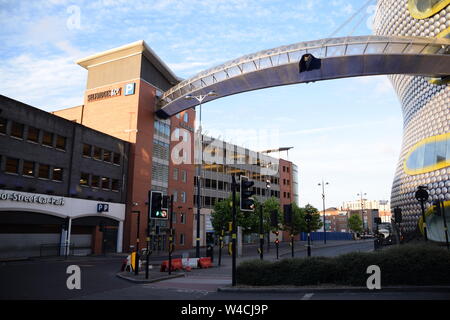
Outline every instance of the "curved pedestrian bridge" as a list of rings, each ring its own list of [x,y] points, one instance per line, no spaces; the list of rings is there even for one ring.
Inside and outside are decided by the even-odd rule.
[[[434,77],[444,77],[450,75],[450,40],[442,38],[406,37],[390,36],[357,36],[353,37],[332,38],[298,43],[262,51],[244,56],[204,71],[191,78],[184,80],[168,90],[162,96],[159,103],[158,117],[167,118],[197,105],[197,99],[185,99],[185,95],[203,95],[214,89],[217,95],[206,97],[205,102],[237,93],[277,86],[341,78],[376,75],[399,74],[414,75]],[[304,70],[300,62],[305,55],[311,55],[315,58],[319,59],[316,68]]]

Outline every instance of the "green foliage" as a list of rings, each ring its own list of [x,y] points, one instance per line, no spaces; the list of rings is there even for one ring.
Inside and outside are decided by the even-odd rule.
[[[308,285],[329,284],[359,286],[365,287],[367,279],[370,275],[366,273],[368,265],[379,265],[381,272],[381,286],[398,285],[450,285],[450,254],[446,249],[428,244],[422,245],[409,245],[397,246],[374,252],[355,252],[331,258],[321,257],[286,259],[274,262],[252,260],[241,263],[237,269],[237,282],[241,284],[261,286],[282,285]]]
[[[223,227],[228,231],[228,223],[232,221],[232,194],[227,199],[215,203],[213,210],[211,214],[211,221],[215,232],[219,234]],[[259,219],[257,214],[250,212],[240,212],[239,200],[240,201],[239,193],[236,193],[236,217],[237,225],[242,227],[244,235],[245,234],[258,232],[259,228]]]
[[[349,229],[355,232],[362,232],[363,228],[362,225],[362,221],[359,215],[355,214],[356,215],[352,215],[348,220]]]
[[[308,204],[304,207],[297,207],[296,203],[292,203],[292,226],[287,226],[284,222],[284,214],[283,217],[283,223],[284,227],[283,230],[291,232],[296,235],[302,232],[308,232],[307,224],[305,220],[305,215],[309,213],[312,215],[312,220],[310,225],[311,227],[311,231],[317,230],[321,228],[323,224],[321,221],[319,212],[316,208]]]

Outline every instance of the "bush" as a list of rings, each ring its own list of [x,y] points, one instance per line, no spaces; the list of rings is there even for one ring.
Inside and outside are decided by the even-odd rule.
[[[251,260],[241,263],[237,269],[237,283],[242,284],[259,286],[288,285],[302,286],[307,285],[317,285],[330,283],[342,285],[365,286],[369,276],[366,272],[368,266],[373,265],[379,266],[381,271],[381,285],[450,285],[450,254],[446,249],[426,244],[420,245],[406,245],[393,247],[380,251],[367,253],[361,252],[351,253],[331,258],[321,257],[286,259],[274,262],[255,260]]]

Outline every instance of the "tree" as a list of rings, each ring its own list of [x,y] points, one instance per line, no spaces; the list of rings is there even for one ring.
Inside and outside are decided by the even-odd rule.
[[[355,214],[356,215],[352,215],[348,220],[348,223],[349,229],[353,231],[354,232],[362,232],[362,221],[359,215]]]
[[[321,228],[323,224],[321,221],[319,211],[314,207],[308,204],[304,207],[298,207],[296,203],[292,203],[292,227],[285,224],[284,219],[283,222],[284,227],[283,230],[285,231],[292,232],[292,234],[296,235],[302,232],[308,232],[308,228],[305,219],[306,214],[312,214],[312,220],[310,224],[311,230],[312,232]]]
[[[228,228],[228,224],[232,221],[232,194],[228,198],[221,201],[215,203],[213,210],[211,213],[211,222],[214,229],[217,234],[220,234],[221,230]],[[240,196],[239,198],[239,193],[236,193],[236,218],[237,226],[241,227],[244,234],[254,233],[258,232],[259,228],[259,215],[251,212],[241,212],[239,206]]]

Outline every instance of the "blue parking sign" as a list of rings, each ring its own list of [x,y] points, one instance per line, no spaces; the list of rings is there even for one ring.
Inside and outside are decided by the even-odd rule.
[[[135,83],[129,83],[125,85],[124,95],[126,96],[129,95],[133,95],[135,92]]]

